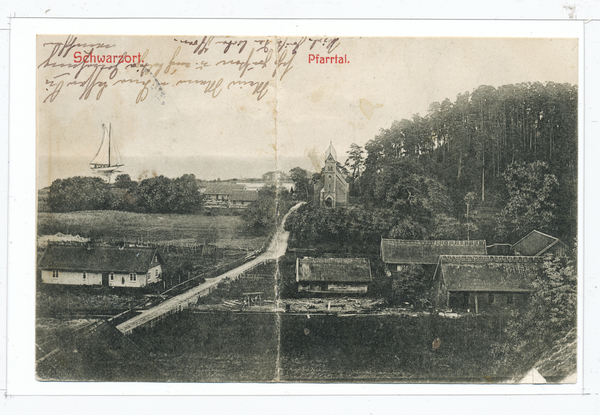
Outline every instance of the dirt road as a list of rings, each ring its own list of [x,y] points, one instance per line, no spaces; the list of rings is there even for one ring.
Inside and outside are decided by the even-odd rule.
[[[240,275],[265,262],[266,261],[276,259],[284,255],[287,249],[287,244],[289,236],[289,232],[284,231],[284,225],[286,220],[290,213],[300,207],[305,202],[301,202],[291,208],[284,217],[280,226],[279,226],[273,239],[266,251],[254,259],[242,265],[219,276],[211,279],[200,285],[191,289],[152,308],[144,311],[140,314],[118,325],[117,329],[125,334],[131,334],[133,330],[145,326],[152,326],[167,316],[178,312],[191,306],[195,305],[199,297],[205,296],[214,290],[221,281],[227,278],[232,279],[237,279]]]

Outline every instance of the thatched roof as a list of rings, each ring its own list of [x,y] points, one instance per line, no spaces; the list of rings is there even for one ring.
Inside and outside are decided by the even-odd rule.
[[[50,244],[39,262],[40,269],[52,270],[98,272],[146,273],[150,267],[154,266],[153,261],[155,254],[157,260],[156,264],[165,262],[156,248],[138,247],[127,247],[121,248],[117,247],[77,245],[54,245]]]
[[[246,190],[238,191],[240,190],[236,190],[231,193],[231,194],[229,198],[230,201],[235,201],[252,202],[258,200],[258,192],[256,191]]]
[[[441,255],[486,255],[486,244],[484,240],[463,241],[449,240],[410,240],[382,239],[381,246],[381,253],[383,262],[389,264],[437,264],[438,260]]]
[[[297,259],[297,273],[296,278],[297,282],[304,281],[343,282],[369,282],[372,280],[369,260],[364,258],[304,258],[302,259]]]
[[[543,260],[538,257],[512,256],[441,256],[434,279],[442,278],[447,291],[464,291],[503,292],[532,292],[532,282],[542,271]]]
[[[543,255],[557,245],[561,245],[566,248],[565,244],[557,238],[543,233],[536,230],[534,230],[513,245],[512,246],[513,251],[519,255],[528,256],[538,256]]]

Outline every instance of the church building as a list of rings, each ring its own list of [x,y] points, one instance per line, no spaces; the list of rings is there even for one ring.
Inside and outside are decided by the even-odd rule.
[[[337,154],[331,142],[330,145],[325,155],[325,166],[321,185],[322,187],[318,193],[319,195],[319,205],[322,207],[328,207],[332,208],[348,206],[348,201],[349,185],[342,174],[337,167]]]

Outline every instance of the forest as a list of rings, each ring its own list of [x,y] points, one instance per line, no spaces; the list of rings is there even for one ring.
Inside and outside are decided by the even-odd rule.
[[[371,229],[382,237],[413,239],[486,239],[488,243],[514,243],[533,229],[551,234],[574,246],[577,233],[577,196],[578,152],[577,87],[569,84],[543,83],[535,82],[496,87],[482,85],[473,91],[459,94],[453,102],[449,99],[431,104],[425,117],[417,114],[393,123],[363,146],[352,144],[342,170],[347,175],[353,207],[339,211],[337,215],[307,207],[291,217],[287,227],[299,238],[299,245],[330,242],[341,231],[355,243],[371,243],[375,235],[363,235],[366,229]],[[313,200],[312,187],[321,177],[296,168],[290,172],[296,186],[296,198],[304,200]],[[347,229],[342,231],[335,221]]]

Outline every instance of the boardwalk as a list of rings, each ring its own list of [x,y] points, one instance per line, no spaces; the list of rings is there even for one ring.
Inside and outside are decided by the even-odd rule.
[[[134,330],[143,327],[152,327],[166,317],[196,304],[199,297],[205,296],[214,290],[221,281],[227,278],[234,280],[238,278],[241,274],[245,273],[269,260],[277,259],[285,254],[290,233],[283,230],[283,226],[288,216],[291,212],[299,207],[303,203],[299,203],[290,209],[290,211],[286,214],[271,243],[265,252],[256,258],[240,266],[187,291],[160,304],[155,307],[144,311],[140,314],[118,325],[117,329],[127,335],[131,334]]]

